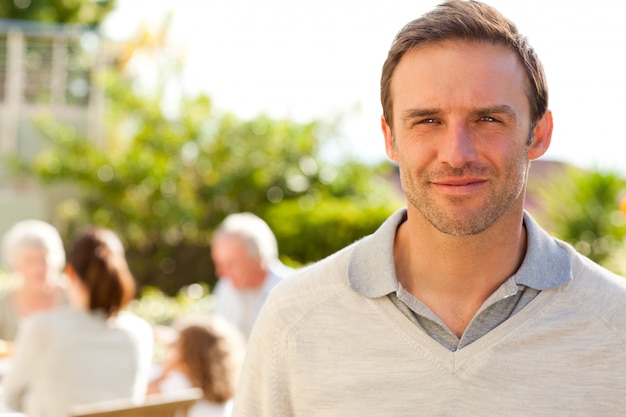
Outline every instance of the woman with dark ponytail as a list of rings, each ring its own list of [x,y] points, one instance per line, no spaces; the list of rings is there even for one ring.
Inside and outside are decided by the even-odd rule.
[[[17,336],[12,368],[4,384],[5,401],[9,407],[24,412],[30,417],[67,417],[72,405],[122,398],[132,398],[138,402],[142,401],[146,393],[153,346],[153,338],[150,325],[142,319],[123,310],[135,295],[136,284],[127,264],[123,247],[118,237],[109,229],[90,227],[77,236],[68,253],[68,263],[65,269],[70,307],[36,315],[24,323]]]

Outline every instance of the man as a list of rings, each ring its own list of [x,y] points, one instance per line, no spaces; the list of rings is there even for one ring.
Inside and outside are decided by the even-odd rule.
[[[248,337],[258,314],[270,290],[291,271],[279,261],[277,241],[271,229],[262,219],[251,213],[237,213],[229,216],[217,227],[212,238],[211,254],[219,280],[214,290],[214,312],[227,319],[240,329],[243,334]]]
[[[617,416],[626,411],[626,282],[576,253],[572,247],[547,235],[523,209],[529,163],[545,153],[551,141],[552,116],[547,107],[547,88],[543,68],[527,41],[510,21],[488,5],[473,1],[450,0],[404,27],[393,42],[382,72],[381,93],[383,108],[382,128],[388,156],[398,164],[408,207],[391,216],[378,231],[305,270],[277,287],[267,301],[251,337],[233,415],[262,417],[307,416]]]

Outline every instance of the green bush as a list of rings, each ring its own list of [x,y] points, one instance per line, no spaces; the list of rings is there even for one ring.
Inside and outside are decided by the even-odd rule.
[[[211,289],[216,279],[210,257],[209,243],[213,229],[230,213],[245,211],[253,212],[265,219],[275,230],[282,254],[293,266],[310,263],[373,231],[399,204],[392,180],[393,166],[388,163],[372,166],[352,161],[348,155],[339,162],[328,162],[320,156],[335,137],[335,126],[316,120],[304,123],[288,119],[273,119],[264,115],[242,120],[230,113],[217,111],[208,97],[203,95],[183,100],[177,118],[167,117],[160,107],[159,95],[141,96],[133,91],[128,81],[110,74],[105,78],[107,94],[111,104],[107,110],[107,141],[101,144],[84,137],[74,128],[49,119],[41,119],[40,126],[49,143],[47,149],[32,159],[14,161],[15,176],[30,175],[45,184],[62,184],[75,193],[57,206],[58,224],[64,225],[61,231],[67,241],[81,228],[88,224],[95,224],[115,230],[124,241],[130,266],[141,288],[154,286],[173,296],[182,287],[195,283],[204,283]]]
[[[540,189],[534,190],[540,199],[541,210],[537,215],[551,232],[557,237],[571,244],[580,252],[596,262],[620,274],[626,274],[625,262],[626,240],[626,213],[620,206],[626,192],[626,180],[616,172],[604,170],[585,171],[574,167],[569,167],[550,184],[545,185]]]
[[[323,258],[334,252],[375,231],[389,215],[398,208],[400,204],[389,204],[382,206],[366,206],[350,200],[325,200],[311,209],[303,210],[298,201],[291,201],[271,207],[266,211],[266,219],[276,234],[282,254],[285,258],[285,262],[295,266],[310,263]]]
[[[159,289],[155,287],[145,287],[138,296],[129,306],[130,310],[146,320],[154,326],[170,326],[179,318],[196,314],[203,315],[209,314],[212,310],[212,304],[208,286],[201,284],[190,284],[192,285],[182,287],[174,296],[167,295]]]

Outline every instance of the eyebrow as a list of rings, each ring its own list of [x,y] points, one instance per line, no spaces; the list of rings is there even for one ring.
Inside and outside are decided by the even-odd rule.
[[[417,118],[432,116],[439,114],[440,110],[432,108],[434,109],[409,109],[403,112],[400,118],[403,123],[410,120]]]
[[[499,114],[503,114],[507,116],[513,120],[513,121],[517,121],[518,117],[517,114],[512,107],[502,104],[504,105],[499,105],[489,106],[482,108],[476,109],[473,113],[478,115]]]
[[[472,114],[478,115],[499,114],[503,114],[514,120],[517,120],[517,115],[513,108],[508,105],[503,104],[501,105],[497,105],[482,107],[476,109],[472,111]],[[416,109],[409,109],[403,112],[401,116],[401,122],[404,122],[423,117],[435,116],[441,113],[441,109],[431,108],[426,108],[422,109],[418,108]]]

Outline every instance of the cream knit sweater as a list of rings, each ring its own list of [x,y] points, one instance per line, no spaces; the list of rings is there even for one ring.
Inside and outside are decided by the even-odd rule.
[[[626,282],[579,255],[568,245],[550,238],[540,229],[533,231],[541,237],[539,244],[559,245],[571,262],[572,279],[557,288],[543,291],[521,311],[475,342],[455,352],[443,348],[406,317],[386,296],[367,297],[354,290],[348,282],[350,260],[363,242],[380,242],[380,257],[389,256],[390,228],[383,226],[378,232],[316,264],[280,284],[271,294],[257,322],[250,341],[244,370],[235,402],[234,417],[409,416],[626,416]],[[398,214],[388,221],[397,221]]]

